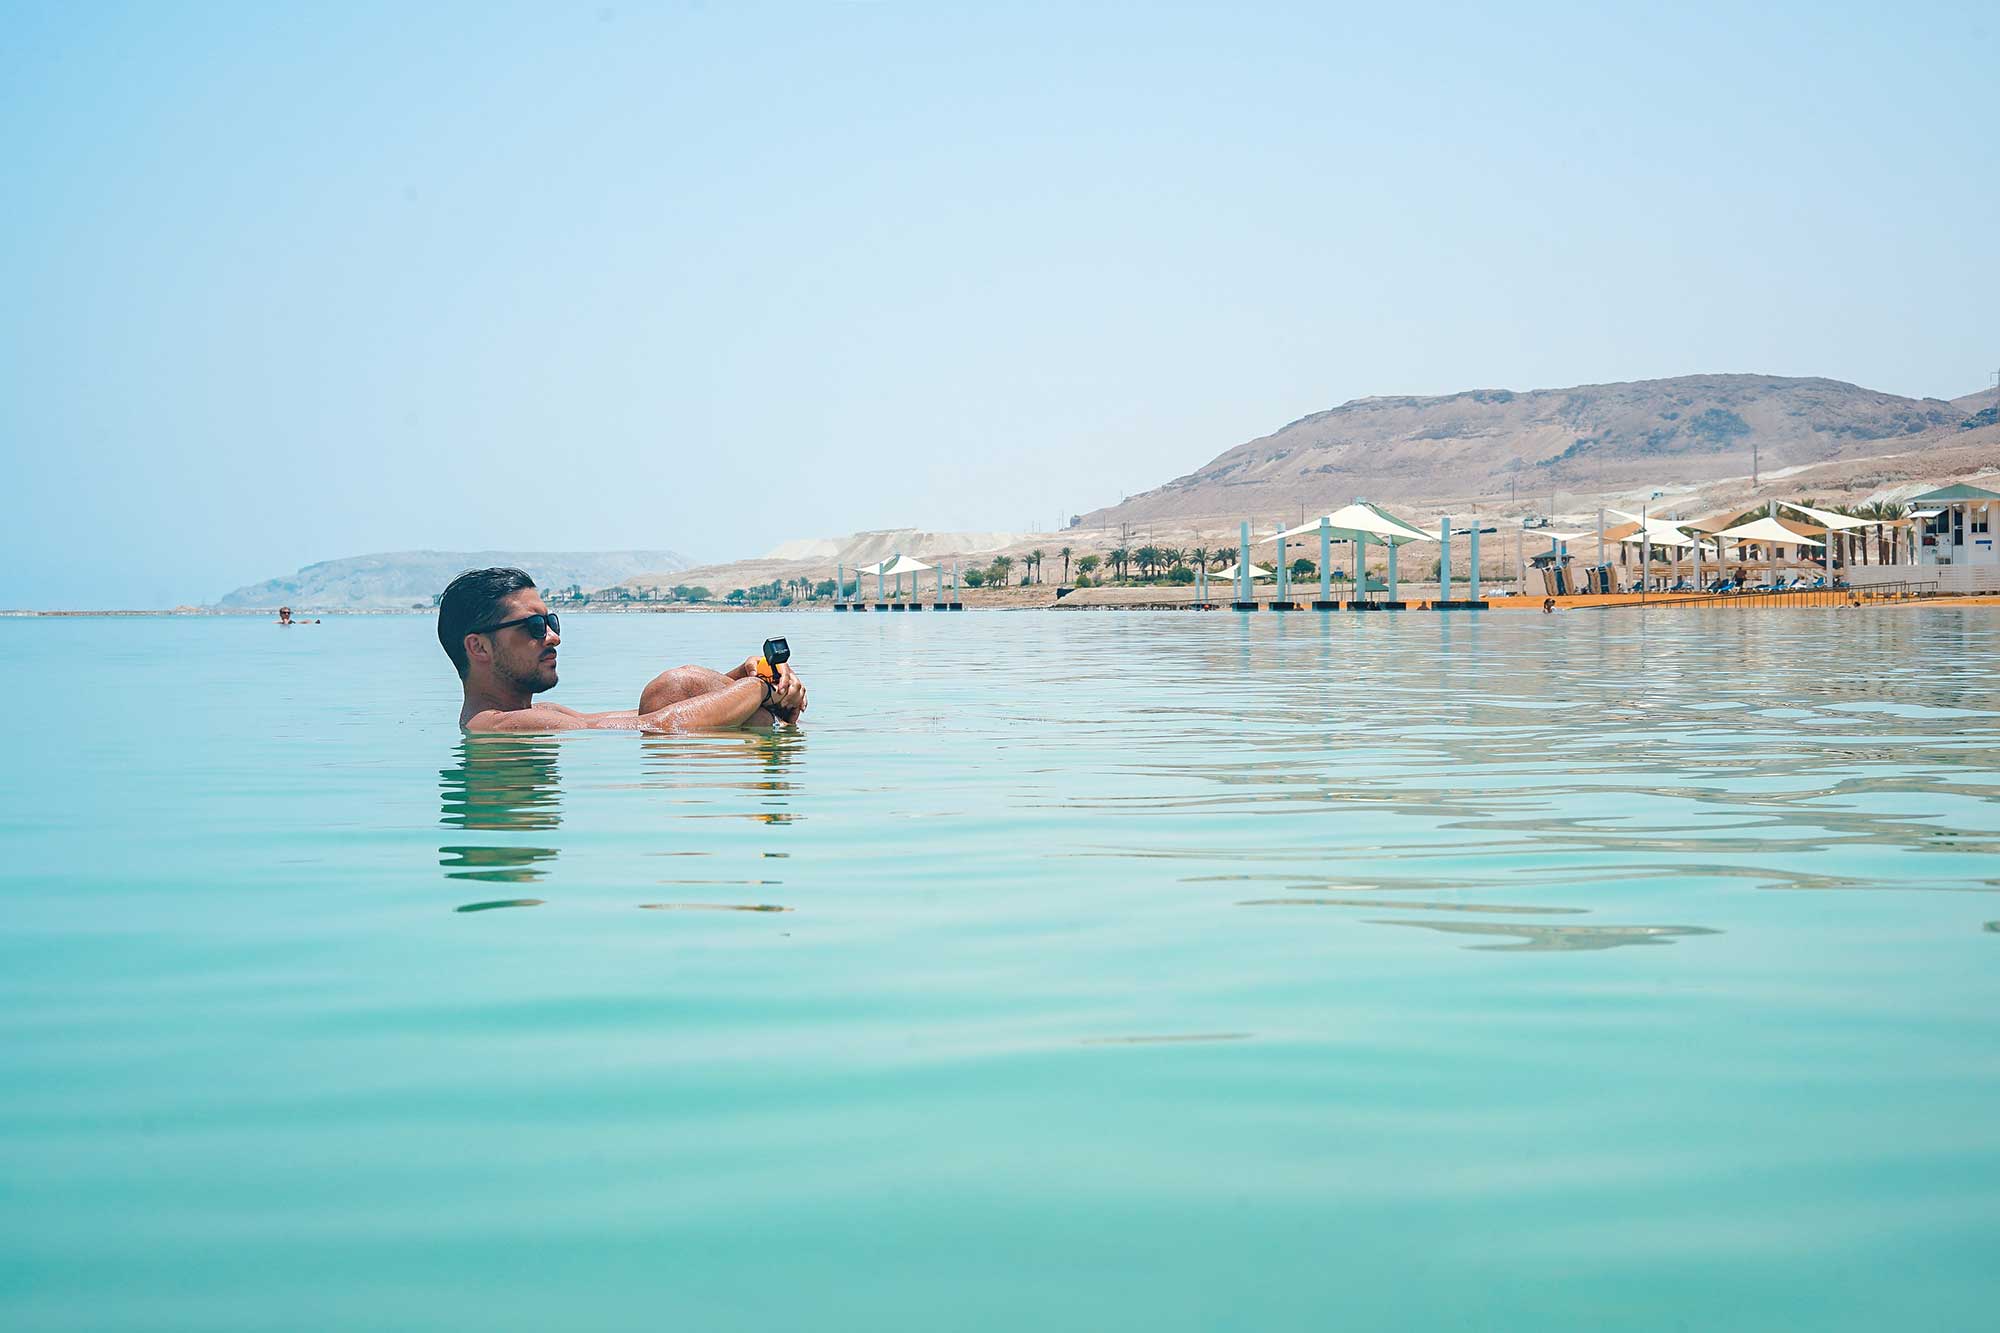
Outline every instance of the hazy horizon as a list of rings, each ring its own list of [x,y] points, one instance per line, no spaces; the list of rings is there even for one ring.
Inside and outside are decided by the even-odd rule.
[[[678,550],[701,562],[752,555],[790,538],[905,526],[960,530],[1043,528],[1195,468],[1231,446],[1357,396],[1539,388],[1717,372],[1825,376],[1911,397],[1953,398],[1988,387],[2000,358],[1992,229],[2000,27],[1983,8],[1692,10],[1610,15],[1587,7],[1365,11],[1024,7],[960,14],[902,5],[275,9],[7,4],[0,60],[0,280],[0,422],[18,498],[4,536],[0,607],[161,606],[201,601],[322,559],[403,549]]]

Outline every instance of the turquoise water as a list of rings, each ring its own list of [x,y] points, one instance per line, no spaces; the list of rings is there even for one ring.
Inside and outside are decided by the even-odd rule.
[[[1,621],[16,733],[0,784],[0,1326],[11,1328],[1406,1329],[1857,1329],[1989,1327],[2000,1281],[2000,613],[1973,610],[1326,616],[1077,613],[571,617],[558,701],[624,707],[660,665],[737,662],[768,633],[787,633],[814,700],[803,735],[672,739],[616,734],[470,742],[456,732],[456,685],[425,618],[350,618],[289,632],[251,619]]]

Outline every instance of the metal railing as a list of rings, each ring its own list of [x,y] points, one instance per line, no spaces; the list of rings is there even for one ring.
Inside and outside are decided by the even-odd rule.
[[[1695,593],[1655,592],[1636,600],[1625,600],[1599,605],[1583,604],[1576,609],[1610,610],[1614,609],[1723,606],[1751,609],[1791,609],[1898,602],[1941,596],[1938,580],[1929,580],[1850,586],[1844,585],[1772,589],[1749,589]]]

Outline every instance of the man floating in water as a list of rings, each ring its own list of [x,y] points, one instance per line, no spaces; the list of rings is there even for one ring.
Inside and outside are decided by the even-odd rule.
[[[726,673],[688,665],[663,672],[645,686],[636,710],[588,713],[533,699],[557,684],[558,615],[549,610],[529,574],[515,568],[490,568],[463,572],[447,587],[439,602],[438,636],[464,685],[461,727],[469,732],[547,732],[582,729],[613,729],[668,732],[740,728],[793,719],[806,708],[806,691],[787,665],[776,666],[769,679],[759,676],[755,657]]]

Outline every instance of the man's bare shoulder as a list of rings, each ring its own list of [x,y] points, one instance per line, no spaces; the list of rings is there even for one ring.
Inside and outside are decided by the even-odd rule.
[[[521,709],[487,709],[461,720],[462,730],[471,733],[554,732],[589,728],[591,724],[589,720],[569,710],[543,706]]]

